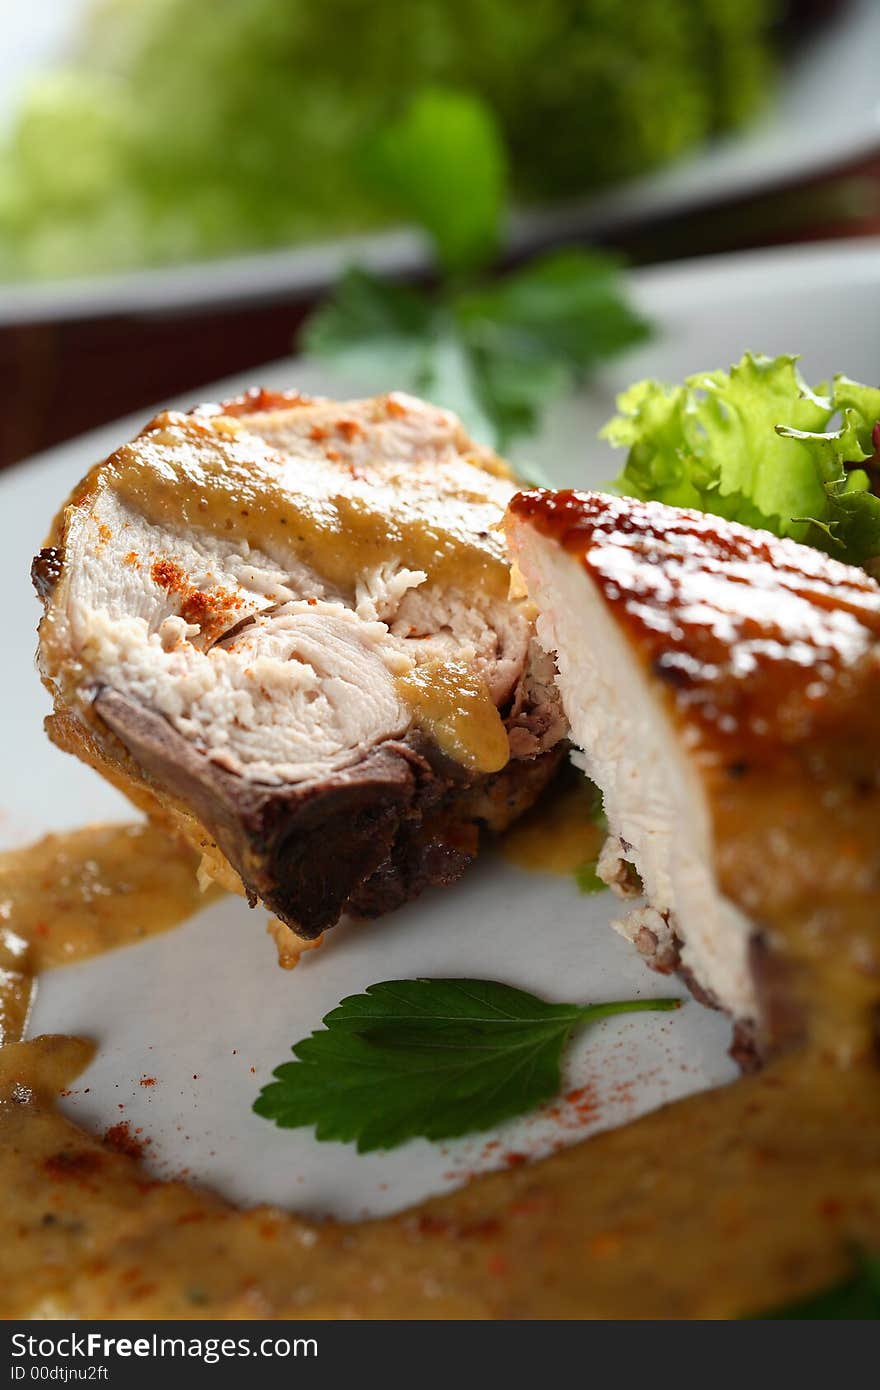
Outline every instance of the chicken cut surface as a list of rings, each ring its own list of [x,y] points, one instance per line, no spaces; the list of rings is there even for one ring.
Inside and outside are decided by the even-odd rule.
[[[695,512],[593,492],[521,492],[509,505],[507,531],[511,551],[538,609],[537,638],[556,659],[560,694],[580,763],[602,790],[610,831],[599,871],[622,896],[643,897],[619,925],[658,970],[681,969],[699,992],[731,1013],[746,1034],[766,1025],[767,941],[764,925],[788,894],[818,901],[841,876],[849,824],[858,819],[859,798],[873,792],[878,770],[876,706],[880,691],[880,587],[867,575],[808,547]]]
[[[314,937],[345,909],[379,912],[432,881],[454,878],[473,853],[477,825],[469,807],[497,804],[502,820],[512,778],[537,791],[555,761],[549,750],[563,726],[538,708],[548,691],[528,679],[532,623],[525,603],[508,599],[509,566],[498,524],[514,487],[501,460],[472,442],[451,414],[400,394],[344,403],[257,391],[231,402],[162,414],[85,477],[59,515],[33,574],[46,611],[40,625],[40,668],[56,702],[49,733],[203,848],[209,869],[264,902],[298,934]]]

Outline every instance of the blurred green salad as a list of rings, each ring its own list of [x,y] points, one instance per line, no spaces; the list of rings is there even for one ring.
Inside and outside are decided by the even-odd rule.
[[[575,195],[650,168],[748,117],[768,88],[773,0],[641,0],[637,6],[608,0],[200,0],[102,0],[93,6],[69,66],[34,80],[0,155],[0,279],[103,272],[281,245],[388,223],[395,211],[379,186],[362,176],[363,145],[427,86],[450,85],[484,100],[496,113],[511,157],[515,195],[522,203]]]

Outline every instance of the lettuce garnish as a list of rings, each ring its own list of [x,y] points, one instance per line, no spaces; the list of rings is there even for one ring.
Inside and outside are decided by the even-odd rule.
[[[811,544],[846,562],[866,566],[880,556],[880,499],[873,490],[875,468],[880,470],[880,390],[839,376],[812,389],[802,378],[794,355],[770,357],[748,353],[727,372],[718,370],[692,375],[682,385],[670,386],[651,379],[638,382],[617,398],[619,412],[600,433],[615,446],[628,448],[627,462],[615,485],[625,495],[698,509]]]

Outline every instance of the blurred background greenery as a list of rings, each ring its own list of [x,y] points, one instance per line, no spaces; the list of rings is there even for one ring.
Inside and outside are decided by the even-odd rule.
[[[362,153],[372,139],[425,86],[451,85],[480,98],[493,110],[509,153],[514,197],[521,205],[574,197],[655,167],[752,117],[771,90],[776,28],[788,6],[778,0],[373,0],[94,0],[84,14],[68,62],[30,83],[0,157],[0,278],[54,277],[159,265],[293,243],[380,226],[395,217],[398,208],[380,183],[370,178]]]
[[[0,413],[0,467],[116,416],[208,385],[303,349],[343,367],[433,396],[459,410],[475,433],[502,445],[533,431],[549,401],[581,384],[606,358],[641,341],[652,329],[632,308],[623,266],[791,241],[880,232],[880,136],[875,140],[872,48],[880,0],[0,0],[0,372],[7,409]],[[419,236],[356,238],[404,224]]]

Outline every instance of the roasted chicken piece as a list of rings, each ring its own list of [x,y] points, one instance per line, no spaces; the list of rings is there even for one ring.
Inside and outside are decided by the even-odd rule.
[[[804,1012],[780,921],[813,922],[819,935],[839,918],[850,923],[842,952],[874,958],[871,930],[858,940],[859,902],[877,888],[878,858],[857,859],[861,820],[877,800],[880,763],[877,711],[880,694],[880,586],[866,574],[805,546],[694,511],[596,493],[528,491],[513,498],[506,518],[510,550],[538,609],[537,636],[558,664],[558,685],[580,763],[602,790],[610,831],[598,870],[608,883],[635,904],[618,926],[658,971],[680,970],[699,994],[728,1011],[737,1022],[742,1053],[767,1050],[797,1033]]]
[[[502,826],[533,800],[555,768],[563,725],[524,603],[508,599],[509,567],[498,524],[514,487],[501,460],[471,442],[453,415],[402,395],[343,403],[255,391],[236,401],[163,414],[84,478],[60,513],[32,572],[46,610],[40,625],[39,667],[54,700],[49,736],[99,769],[138,804],[200,847],[206,872],[264,904],[302,938],[314,938],[344,911],[375,916],[434,883],[454,879],[476,851],[479,825]]]

